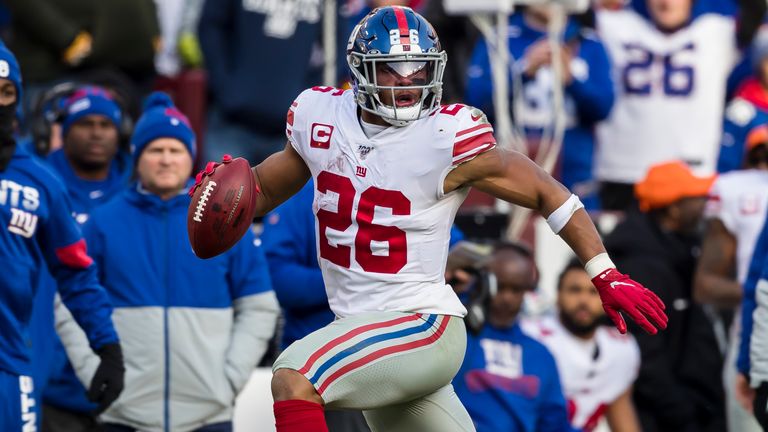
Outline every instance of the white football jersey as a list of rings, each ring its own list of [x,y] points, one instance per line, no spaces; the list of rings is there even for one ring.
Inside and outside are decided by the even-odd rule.
[[[750,169],[733,171],[720,175],[712,186],[705,213],[706,217],[720,219],[728,231],[736,238],[737,244],[736,262],[738,282],[744,282],[757,238],[765,224],[768,205],[768,171]]]
[[[462,316],[467,312],[444,278],[451,226],[458,208],[468,193],[467,188],[443,194],[443,181],[453,167],[495,147],[492,128],[481,111],[459,104],[444,106],[430,116],[403,127],[390,127],[370,138],[364,134],[359,121],[353,92],[325,87],[317,87],[302,92],[288,112],[287,133],[291,143],[310,169],[316,187],[313,208],[316,218],[319,263],[322,270],[330,307],[337,316],[344,317],[365,312],[388,311],[435,313]]]
[[[588,431],[594,429],[608,406],[629,389],[637,377],[640,364],[640,353],[638,345],[631,335],[622,335],[613,327],[599,326],[593,339],[588,341],[578,338],[565,329],[556,317],[544,317],[536,320],[523,320],[521,324],[525,332],[545,345],[553,355],[556,361],[564,394],[568,401],[570,422],[572,426]]]
[[[640,180],[651,165],[675,159],[686,161],[698,175],[714,174],[720,142],[727,77],[739,58],[735,35],[735,23],[732,18],[712,13],[699,16],[689,25],[671,34],[662,33],[648,20],[631,10],[617,11],[599,11],[597,20],[599,33],[613,63],[613,78],[616,91],[616,101],[609,118],[597,126],[598,147],[596,175],[600,180],[624,183],[634,183]]]

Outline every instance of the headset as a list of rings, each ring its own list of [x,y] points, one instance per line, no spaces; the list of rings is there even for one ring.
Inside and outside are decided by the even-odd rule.
[[[120,93],[100,84],[93,84],[89,82],[77,81],[65,81],[50,88],[36,97],[32,105],[29,126],[35,153],[42,156],[47,155],[50,149],[51,125],[55,123],[61,123],[66,116],[65,105],[66,100],[83,87],[90,86],[104,87],[118,106],[121,112],[121,121],[118,127],[118,140],[120,150],[128,151],[131,136],[134,126],[134,122],[127,108],[128,104]]]
[[[527,290],[534,291],[538,284],[539,274],[534,255],[530,247],[524,243],[507,241],[502,241],[493,245],[491,253],[478,260],[477,264],[463,269],[475,277],[475,281],[465,305],[467,312],[465,323],[468,329],[474,334],[479,334],[483,327],[487,318],[487,313],[491,301],[498,291],[498,282],[495,275],[488,267],[491,258],[494,253],[507,250],[513,251],[530,261],[533,274],[531,286]]]

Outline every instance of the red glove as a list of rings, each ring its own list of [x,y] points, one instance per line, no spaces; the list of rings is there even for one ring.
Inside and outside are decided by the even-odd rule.
[[[188,194],[191,198],[193,196],[196,190],[202,183],[205,176],[213,174],[213,173],[218,166],[232,162],[233,159],[231,155],[226,154],[222,156],[222,162],[220,163],[215,162],[211,161],[207,163],[205,169],[198,172],[195,178],[195,184],[189,189]]]
[[[606,313],[622,334],[626,333],[627,326],[620,312],[624,312],[646,331],[651,334],[657,334],[657,328],[666,329],[668,318],[664,312],[665,305],[657,295],[637,282],[631,279],[614,268],[610,268],[591,279],[600,296]]]

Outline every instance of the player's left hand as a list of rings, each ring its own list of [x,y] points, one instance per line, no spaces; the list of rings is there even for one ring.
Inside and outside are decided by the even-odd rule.
[[[599,293],[606,313],[622,334],[626,333],[627,326],[620,312],[624,312],[646,331],[651,334],[657,334],[657,328],[666,329],[668,318],[664,311],[665,305],[657,295],[639,283],[631,279],[614,268],[611,268],[603,272],[591,280]]]

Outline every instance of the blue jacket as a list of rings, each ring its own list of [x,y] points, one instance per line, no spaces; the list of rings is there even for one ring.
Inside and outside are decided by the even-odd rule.
[[[0,229],[0,261],[13,264],[4,266],[0,279],[0,369],[15,374],[30,375],[28,340],[29,324],[35,291],[40,285],[41,270],[45,264],[58,285],[61,297],[87,335],[92,348],[96,349],[107,343],[118,342],[111,318],[112,308],[104,291],[97,279],[96,267],[86,252],[86,244],[82,237],[79,227],[72,217],[72,207],[65,187],[57,176],[41,161],[22,147],[18,146],[7,169],[0,173],[0,222],[5,229]]]
[[[111,164],[107,179],[100,181],[92,181],[81,179],[75,173],[61,148],[53,152],[47,157],[48,161],[64,182],[73,204],[75,219],[81,224],[85,223],[90,212],[93,208],[106,202],[128,186],[132,171],[130,155],[123,152],[119,152]]]
[[[312,207],[314,192],[314,184],[311,180],[295,195],[274,210],[264,218],[264,228],[261,238],[269,264],[275,291],[284,315],[285,320],[281,344],[283,348],[334,321],[334,315],[329,307],[321,271],[317,259],[317,246],[315,226],[315,217]],[[451,232],[451,245],[463,239],[463,233],[454,226]]]
[[[119,400],[102,415],[104,421],[128,425],[138,429],[189,430],[213,423],[231,420],[234,398],[245,384],[264,353],[274,330],[278,312],[265,259],[259,243],[249,229],[240,241],[227,252],[207,260],[196,258],[189,244],[186,219],[190,198],[185,191],[166,201],[145,191],[137,183],[92,212],[83,230],[99,268],[99,276],[115,307],[115,325],[120,335],[126,360],[126,386]],[[78,369],[78,361],[72,358],[73,365]]]
[[[595,147],[593,129],[596,123],[608,117],[614,102],[614,88],[611,77],[611,68],[608,56],[602,42],[592,33],[581,30],[571,21],[566,28],[566,38],[574,41],[578,35],[578,43],[571,66],[573,80],[565,88],[566,131],[563,140],[561,178],[564,185],[575,192],[591,208],[597,207],[595,191],[589,183],[593,178],[592,171]],[[523,77],[521,95],[524,99],[525,109],[530,115],[523,119],[516,119],[517,124],[521,125],[529,139],[534,142],[540,138],[544,128],[551,128],[554,123],[552,112],[552,95],[549,75],[540,70],[533,79]],[[494,116],[492,83],[487,43],[481,38],[475,48],[470,61],[465,98],[467,104],[478,107],[490,117]],[[545,38],[546,34],[527,25],[521,12],[510,17],[509,50],[514,59],[522,60],[526,49],[534,43]],[[513,81],[510,75],[510,101],[514,88]],[[584,199],[592,194],[592,200]]]
[[[456,393],[472,418],[478,432],[550,432],[571,431],[567,416],[566,402],[562,392],[555,360],[549,351],[540,343],[523,333],[518,324],[508,329],[498,329],[487,323],[478,336],[468,332],[467,349],[463,364],[453,382]]]
[[[98,407],[86,399],[84,386],[76,376],[53,326],[53,305],[56,288],[55,281],[47,274],[41,275],[42,283],[36,296],[32,315],[33,359],[35,386],[36,392],[42,392],[44,403],[62,408],[80,412],[89,412]],[[73,216],[79,224],[85,223],[94,208],[106,202],[127,187],[132,172],[129,154],[121,152],[117,155],[111,166],[107,179],[100,181],[83,180],[77,176],[66,158],[63,150],[59,149],[48,156],[47,161],[64,182],[72,204]]]

